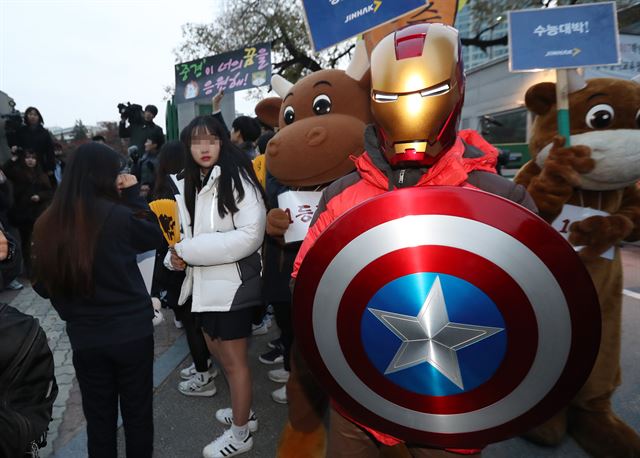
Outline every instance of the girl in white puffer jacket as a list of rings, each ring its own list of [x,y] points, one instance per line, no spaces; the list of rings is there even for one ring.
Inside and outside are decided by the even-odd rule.
[[[231,143],[222,126],[212,116],[201,116],[194,119],[180,135],[188,150],[184,171],[173,178],[179,191],[176,197],[179,209],[183,238],[167,255],[165,262],[170,269],[187,270],[179,301],[181,305],[190,300],[195,319],[202,330],[209,350],[223,367],[231,392],[231,409],[219,409],[215,418],[232,427],[203,449],[204,457],[228,457],[249,451],[253,445],[251,431],[257,430],[257,421],[251,409],[252,395],[251,380],[247,357],[247,337],[251,335],[252,308],[261,305],[260,277],[261,265],[259,250],[262,244],[266,217],[264,194],[247,157]]]

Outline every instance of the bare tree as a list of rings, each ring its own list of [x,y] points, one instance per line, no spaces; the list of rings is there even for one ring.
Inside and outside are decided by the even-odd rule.
[[[179,60],[184,61],[233,50],[251,44],[270,41],[272,47],[273,69],[291,81],[295,81],[305,74],[325,68],[335,68],[343,58],[349,55],[354,46],[354,40],[332,47],[316,55],[313,54],[304,21],[303,9],[299,0],[238,0],[228,4],[226,13],[211,24],[186,24],[183,28],[184,41],[176,51]]]
[[[183,42],[176,50],[177,60],[181,62],[233,50],[251,44],[270,42],[272,47],[273,70],[291,81],[296,81],[305,74],[325,68],[334,68],[349,55],[354,46],[353,39],[313,55],[304,20],[303,9],[300,0],[237,0],[226,3],[227,7],[223,15],[210,24],[186,24],[183,28]],[[507,44],[507,35],[487,38],[487,33],[499,25],[495,18],[502,16],[504,22],[508,10],[528,8],[544,8],[550,6],[592,2],[596,0],[470,0],[467,7],[471,9],[474,22],[473,36],[461,37],[462,46],[476,46],[486,51],[488,47]],[[617,0],[618,8],[634,3],[635,0]]]

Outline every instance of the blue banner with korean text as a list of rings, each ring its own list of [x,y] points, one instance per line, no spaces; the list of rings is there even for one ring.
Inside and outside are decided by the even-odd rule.
[[[252,88],[270,84],[272,67],[271,62],[271,46],[269,42],[249,46],[236,50],[175,65],[175,103],[209,99],[222,90],[228,93]]]
[[[430,2],[423,0],[303,0],[307,26],[311,39],[313,50],[319,51],[374,28],[379,25],[392,20],[409,12],[424,6]]]
[[[615,2],[606,2],[551,8],[522,10],[509,12],[509,50],[511,71],[526,71],[555,68],[573,68],[589,66],[615,64],[619,63],[618,29]]]

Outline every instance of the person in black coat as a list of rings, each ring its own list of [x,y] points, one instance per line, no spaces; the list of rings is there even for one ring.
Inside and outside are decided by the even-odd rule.
[[[153,105],[147,105],[144,110],[140,119],[129,119],[129,124],[127,127],[127,118],[122,116],[119,126],[119,134],[120,138],[129,138],[130,147],[135,146],[135,157],[131,157],[135,163],[145,153],[144,143],[151,135],[155,135],[158,140],[158,149],[164,144],[165,138],[162,128],[154,123],[153,120],[158,113],[157,107]]]
[[[48,176],[52,176],[55,167],[54,144],[52,137],[49,131],[43,127],[43,119],[41,114],[37,108],[33,107],[28,107],[24,115],[24,124],[17,131],[11,142],[12,150],[15,154],[16,146],[25,150],[29,149],[35,152],[42,169]]]
[[[31,236],[34,224],[36,220],[48,205],[53,195],[53,189],[50,179],[42,170],[36,153],[32,150],[26,150],[18,149],[18,154],[15,161],[11,160],[5,166],[5,173],[13,185],[14,204],[9,211],[9,222],[19,231],[26,275],[29,276],[31,272]]]
[[[135,175],[119,174],[121,167],[120,155],[108,146],[93,142],[79,147],[73,154],[51,205],[36,222],[33,240],[35,290],[44,297],[50,297],[53,306],[65,322],[73,353],[73,363],[80,388],[84,414],[87,421],[88,455],[92,458],[117,458],[117,437],[118,403],[123,418],[127,457],[151,458],[153,451],[153,424],[152,417],[154,344],[152,319],[154,315],[151,300],[136,261],[137,254],[156,249],[162,242],[162,234],[157,220],[141,197]]]

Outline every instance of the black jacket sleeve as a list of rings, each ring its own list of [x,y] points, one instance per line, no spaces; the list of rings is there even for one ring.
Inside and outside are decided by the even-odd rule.
[[[228,138],[229,136],[230,138],[230,132],[226,123],[225,122],[224,118],[222,115],[221,110],[217,112],[212,114],[212,117],[221,124]]]
[[[125,203],[134,210],[131,214],[128,223],[132,246],[140,253],[160,248],[164,239],[159,224],[155,215],[150,209],[145,199],[139,195],[140,191],[140,186],[136,185],[122,190],[122,196]]]
[[[122,190],[122,199],[126,205],[137,210],[140,210],[150,212],[148,204],[144,198],[140,196],[140,183]]]

